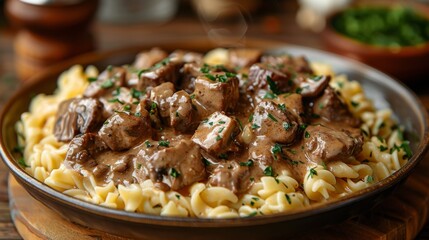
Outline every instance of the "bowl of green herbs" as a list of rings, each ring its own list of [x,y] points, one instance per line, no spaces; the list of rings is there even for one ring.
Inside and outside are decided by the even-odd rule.
[[[369,4],[355,6],[347,8],[335,13],[328,18],[326,27],[322,35],[326,48],[331,51],[359,60],[375,67],[405,82],[420,82],[425,79],[429,79],[429,72],[427,69],[429,66],[429,7],[422,4],[413,3],[401,4],[389,2],[378,2]]]

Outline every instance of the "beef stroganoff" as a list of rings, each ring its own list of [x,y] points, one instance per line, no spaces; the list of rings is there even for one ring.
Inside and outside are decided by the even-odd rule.
[[[328,201],[365,188],[387,177],[404,165],[411,154],[408,142],[403,139],[403,130],[392,118],[391,109],[375,109],[358,82],[349,80],[343,75],[336,75],[326,63],[309,63],[304,56],[268,55],[257,49],[215,49],[205,54],[177,50],[169,54],[160,49],[155,48],[139,54],[133,65],[111,66],[100,73],[93,67],[74,66],[59,76],[57,91],[51,95],[38,95],[33,99],[28,112],[22,114],[21,121],[17,123],[18,141],[23,148],[23,157],[19,162],[32,176],[51,187],[73,197],[108,207],[156,215],[209,218],[242,217],[280,213]]]

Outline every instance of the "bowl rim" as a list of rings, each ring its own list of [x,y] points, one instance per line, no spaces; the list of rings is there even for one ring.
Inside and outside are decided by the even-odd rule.
[[[406,4],[395,1],[386,1],[383,0],[379,1],[358,3],[350,7],[342,8],[330,14],[326,17],[326,22],[324,30],[322,30],[322,35],[326,35],[325,38],[333,38],[334,41],[349,50],[355,49],[354,51],[362,54],[375,56],[380,55],[391,55],[395,56],[400,55],[401,57],[406,56],[412,57],[422,55],[429,55],[429,40],[423,43],[416,45],[395,47],[391,47],[379,45],[374,45],[363,42],[348,36],[337,31],[332,24],[333,19],[344,12],[345,10],[350,9],[366,7],[382,7],[391,8],[397,6],[404,6]],[[429,6],[416,2],[410,2],[405,6],[411,8],[417,13],[425,18],[429,21]]]
[[[20,167],[12,154],[12,149],[8,149],[2,135],[0,139],[0,153],[4,162],[21,185],[26,185],[37,189],[39,193],[49,198],[73,208],[103,217],[142,224],[147,224],[163,226],[186,227],[203,227],[207,228],[214,227],[226,227],[249,226],[301,219],[306,217],[323,213],[355,203],[392,187],[410,174],[412,170],[424,156],[428,149],[429,137],[429,129],[428,125],[429,119],[428,114],[416,94],[402,83],[387,75],[367,65],[354,60],[343,57],[339,55],[312,48],[295,45],[269,41],[265,41],[267,43],[273,43],[275,47],[286,48],[293,48],[316,52],[326,56],[346,60],[359,67],[376,73],[391,81],[391,83],[403,89],[409,96],[417,106],[415,107],[420,110],[424,132],[417,149],[407,163],[388,177],[379,182],[359,191],[348,194],[342,197],[330,200],[325,203],[315,204],[309,207],[277,214],[254,217],[243,217],[228,219],[219,219],[184,217],[167,217],[142,213],[128,212],[124,210],[113,209],[74,198],[58,191],[37,180]],[[42,73],[35,77],[34,81],[26,83],[17,91],[13,95],[5,105],[0,113],[0,125],[3,129],[5,118],[9,109],[13,106],[15,101],[31,91],[32,87],[48,81],[48,76],[53,75],[59,76],[56,72],[60,73],[76,63],[77,62],[83,65],[87,65],[93,62],[114,56],[119,53],[125,54],[124,52],[130,53],[149,48],[151,46],[144,45],[113,50],[95,54],[85,54],[59,64],[47,69]],[[269,45],[263,50],[269,50],[271,45]],[[263,44],[264,40],[260,40]]]

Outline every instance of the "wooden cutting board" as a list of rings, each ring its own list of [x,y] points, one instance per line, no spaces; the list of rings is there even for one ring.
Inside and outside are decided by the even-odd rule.
[[[408,239],[414,239],[425,224],[428,217],[429,209],[429,157],[426,156],[403,185],[399,186],[393,194],[385,199],[381,204],[367,213],[341,223],[315,231],[309,231],[310,233],[301,237],[301,239]],[[58,214],[33,198],[20,186],[11,175],[9,178],[9,194],[11,215],[18,231],[24,239],[99,239],[110,239],[120,240],[125,238],[109,234],[72,223],[64,219]]]

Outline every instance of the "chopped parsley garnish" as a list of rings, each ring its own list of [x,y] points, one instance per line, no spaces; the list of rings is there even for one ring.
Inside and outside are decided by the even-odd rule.
[[[219,135],[216,136],[216,141],[219,141],[223,138]]]
[[[251,114],[248,119],[249,122],[252,122],[253,120],[254,115],[252,114]]]
[[[309,171],[309,174],[307,178],[307,179],[311,177],[312,178],[314,177],[312,176],[317,176],[318,174],[316,170],[314,169],[317,167],[313,167],[315,168],[311,168]]]
[[[264,171],[264,175],[267,176],[274,176],[274,174],[273,170],[271,166],[269,166],[265,168]]]
[[[299,87],[297,89],[296,87],[295,93],[299,94],[302,93],[303,89],[304,88]]]
[[[372,175],[368,175],[366,179],[366,183],[372,183],[374,180]]]
[[[217,79],[220,80],[218,81],[223,83],[227,82],[228,78],[226,75],[217,75]]]
[[[143,164],[139,163],[137,165],[137,169],[141,169],[142,165]]]
[[[291,124],[287,122],[283,122],[283,127],[285,130],[289,130],[291,128]]]
[[[305,130],[307,128],[307,124],[303,124],[298,127],[302,130]]]
[[[279,109],[283,112],[286,111],[286,107],[285,104],[279,104],[277,105]]]
[[[225,128],[226,127],[221,127],[218,131],[218,133],[222,133]]]
[[[110,77],[109,79],[101,84],[101,87],[106,89],[111,87],[115,84],[114,83]]]
[[[264,96],[263,98],[266,99],[273,99],[277,98],[277,95],[271,92],[267,92]]]
[[[381,145],[380,144],[379,148],[381,152],[385,151],[389,148],[388,147]]]
[[[251,128],[253,129],[257,129],[261,127],[260,126],[256,124],[252,124]]]
[[[319,109],[323,109],[324,107],[323,103],[319,103],[318,106]]]
[[[131,94],[133,98],[137,98],[138,99],[142,96],[142,92],[134,88],[131,88]]]
[[[275,122],[279,122],[278,121],[271,113],[268,113],[268,117]]]
[[[25,147],[23,146],[18,145],[14,147],[13,150],[13,151],[17,153],[21,153],[22,154],[24,150]]]
[[[91,83],[97,81],[97,77],[89,77],[87,78],[88,82],[90,82]]]
[[[120,87],[117,87],[112,93],[113,96],[117,96],[120,95]]]
[[[167,140],[160,140],[158,143],[159,146],[168,147],[169,147],[170,142]]]
[[[225,124],[226,122],[222,120],[217,122],[220,124]]]
[[[246,162],[240,162],[239,165],[241,166],[245,166],[249,167],[253,166],[253,162],[254,163],[252,159],[250,159]]]
[[[306,138],[310,138],[310,133],[307,131],[305,131],[304,137]]]
[[[404,150],[405,154],[404,156],[408,158],[409,158],[413,155],[412,152],[411,147],[410,149],[409,143],[408,141],[404,141],[401,145],[400,148],[402,148]]]
[[[225,73],[226,77],[231,78],[232,77],[236,77],[236,74],[235,73],[227,72]]]
[[[180,195],[179,194],[175,194],[176,197],[179,201],[180,199]]]
[[[241,122],[240,119],[236,118],[236,120],[239,126],[240,131],[243,131],[243,127]]]
[[[255,211],[251,213],[247,216],[249,217],[253,217],[257,215],[257,211]]]
[[[154,102],[151,103],[150,114],[153,115],[154,114],[156,109],[157,109],[157,104]]]
[[[291,204],[292,204],[291,199],[288,194],[285,194],[285,197],[288,203]]]
[[[323,160],[321,164],[326,171],[328,168],[325,162],[324,163]]]
[[[152,144],[147,140],[144,142],[147,148],[153,147],[152,146]]]
[[[203,64],[205,65],[201,68],[200,67],[200,72],[205,73],[206,74],[210,72],[210,68],[209,67],[207,64]]]
[[[195,94],[191,94],[190,97],[190,99],[194,99],[195,98]]]
[[[143,70],[139,70],[137,73],[138,78],[140,79],[142,74],[149,71],[149,69],[141,69]]]
[[[310,79],[317,82],[318,81],[322,79],[324,77],[321,75],[313,75],[315,76],[311,76]]]
[[[106,69],[107,71],[111,72],[113,70],[113,66],[112,65],[108,65]]]
[[[357,106],[358,108],[359,104],[360,103],[352,101],[350,102],[352,106],[356,108]]]
[[[137,117],[141,117],[141,115],[142,117],[141,112],[136,112],[134,115]]]
[[[19,158],[17,162],[18,162],[18,164],[25,168],[27,167],[31,167],[27,165],[23,157],[22,157],[20,158]]]
[[[211,74],[205,74],[205,77],[212,81],[216,81],[216,77]]]
[[[109,99],[108,102],[113,103],[117,102],[118,103],[123,104],[125,103],[117,98],[112,98],[114,99]]]
[[[205,166],[208,166],[212,164],[207,160],[207,159],[203,157],[202,160]]]
[[[171,168],[170,172],[170,176],[174,177],[172,178],[177,178],[181,175],[175,168]]]
[[[282,152],[282,148],[281,145],[280,145],[277,143],[276,142],[272,148],[271,147],[271,152],[274,154],[280,153]]]
[[[270,76],[267,75],[266,78],[267,81],[270,89],[272,92],[272,93],[276,94],[280,94],[280,92],[276,83],[272,80]]]
[[[362,129],[361,128],[361,132],[366,136],[369,136],[368,132],[366,130]]]

